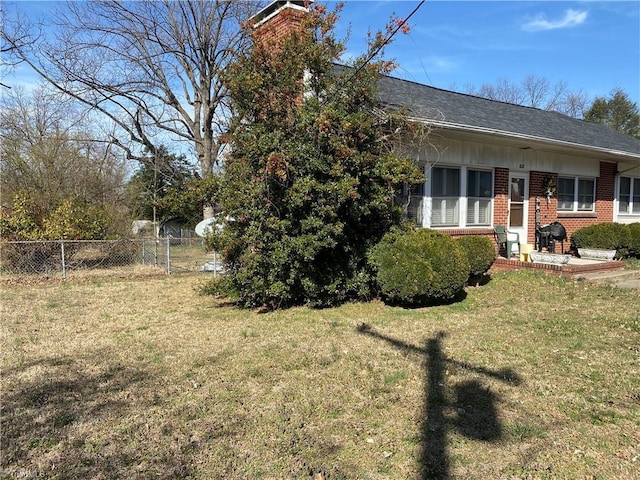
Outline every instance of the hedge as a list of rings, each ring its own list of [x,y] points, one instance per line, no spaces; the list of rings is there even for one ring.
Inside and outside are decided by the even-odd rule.
[[[630,227],[626,224],[614,223],[603,223],[595,224],[576,230],[571,237],[571,245],[573,249],[586,248],[617,250],[617,258],[624,258],[632,255],[632,236]]]
[[[420,229],[408,232],[393,231],[385,235],[381,241],[370,252],[370,262],[375,267],[377,284],[385,298],[396,303],[414,305],[440,303],[453,300],[463,289],[469,276],[470,268],[466,253],[456,240],[449,236],[430,229]]]
[[[470,285],[477,285],[484,274],[489,270],[496,258],[496,251],[494,243],[488,237],[484,236],[473,235],[462,237],[457,240],[459,246],[465,251],[469,265],[470,271],[467,283]]]

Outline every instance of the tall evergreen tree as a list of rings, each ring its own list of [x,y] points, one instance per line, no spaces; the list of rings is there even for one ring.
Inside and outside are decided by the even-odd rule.
[[[591,107],[584,114],[584,119],[589,121],[606,124],[616,130],[640,139],[640,115],[637,104],[631,101],[626,93],[620,89],[615,89],[611,94],[609,98],[599,97],[595,99]]]
[[[147,160],[141,163],[139,168],[133,175],[127,185],[127,198],[130,211],[134,219],[152,219],[155,210],[157,220],[166,220],[170,214],[167,208],[161,208],[164,204],[163,200],[174,190],[182,190],[187,182],[195,177],[193,169],[184,156],[170,153],[165,146],[159,146],[155,153],[150,155]]]
[[[229,266],[227,281],[238,294],[242,305],[275,307],[303,303],[327,305],[371,295],[372,277],[366,258],[368,251],[390,227],[402,222],[400,209],[391,203],[397,183],[421,181],[422,174],[410,158],[397,155],[394,140],[410,126],[398,112],[384,112],[379,107],[375,84],[379,76],[392,70],[395,64],[382,59],[382,48],[398,24],[390,23],[386,32],[371,36],[368,51],[347,68],[338,68],[335,63],[344,52],[344,43],[336,39],[333,31],[339,9],[329,12],[322,6],[313,6],[299,29],[277,45],[255,38],[253,48],[227,70],[226,81],[233,100],[234,115],[228,139],[232,150],[226,161],[222,179],[221,206],[230,220],[216,242]]]
[[[160,146],[140,167],[131,178],[127,185],[127,201],[131,217],[135,219],[155,219],[159,222],[174,218],[180,218],[185,225],[192,228],[202,220],[202,210],[204,206],[215,200],[217,192],[217,175],[211,175],[203,179],[195,170],[193,165],[188,162],[185,156],[170,153],[165,146]]]

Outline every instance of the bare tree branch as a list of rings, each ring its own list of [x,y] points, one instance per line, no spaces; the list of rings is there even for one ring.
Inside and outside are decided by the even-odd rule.
[[[64,199],[79,197],[99,204],[107,202],[113,205],[117,204],[125,176],[124,159],[113,150],[109,141],[95,131],[95,121],[88,115],[77,110],[77,105],[67,97],[56,91],[52,91],[45,85],[27,93],[21,88],[16,88],[0,98],[0,166],[2,170],[0,185],[5,202],[11,202],[18,192],[27,192],[41,209],[56,208]]]
[[[129,158],[141,160],[140,147],[152,153],[169,138],[190,142],[196,153],[202,174],[206,176],[212,171],[221,143],[218,136],[224,130],[227,114],[226,91],[219,77],[236,52],[244,48],[249,38],[239,25],[258,9],[258,1],[184,0],[144,0],[133,2],[112,1],[68,2],[62,5],[56,15],[55,38],[38,37],[25,26],[2,31],[3,48],[10,50],[13,60],[26,63],[49,83],[94,111],[99,112],[118,126],[121,132],[112,141],[125,150]]]
[[[528,74],[519,85],[503,78],[499,79],[493,84],[485,83],[478,88],[471,86],[467,86],[467,93],[489,99],[563,113],[576,118],[581,118],[584,108],[588,101],[587,95],[582,91],[571,92],[564,80],[552,85],[547,78]]]

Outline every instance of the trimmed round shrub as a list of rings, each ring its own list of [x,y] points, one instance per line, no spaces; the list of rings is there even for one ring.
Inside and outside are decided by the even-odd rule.
[[[457,240],[458,244],[463,250],[466,253],[470,271],[468,281],[468,285],[477,285],[484,274],[489,270],[496,258],[496,251],[494,243],[488,237],[484,236],[475,235],[462,237]]]
[[[408,232],[394,231],[386,234],[370,253],[370,261],[377,271],[376,280],[383,295],[392,302],[411,305],[440,303],[450,301],[463,289],[469,276],[469,264],[466,253],[452,237],[433,230],[419,229]]]
[[[631,232],[628,225],[617,223],[599,223],[576,230],[571,237],[571,244],[573,249],[583,248],[587,248],[617,250],[617,258],[628,256],[632,241],[631,236]]]

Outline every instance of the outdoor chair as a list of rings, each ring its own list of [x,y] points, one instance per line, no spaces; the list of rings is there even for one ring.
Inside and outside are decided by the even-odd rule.
[[[509,231],[505,226],[499,225],[494,225],[494,232],[498,246],[499,253],[501,249],[504,245],[505,253],[505,258],[510,258],[513,254],[512,248],[514,244],[518,244],[518,252],[520,252],[520,239],[518,233]]]

